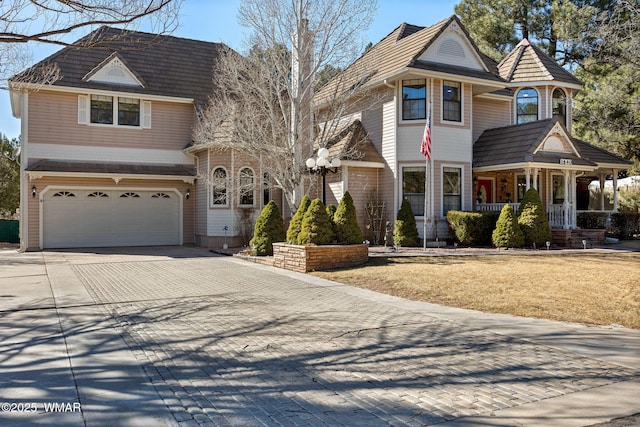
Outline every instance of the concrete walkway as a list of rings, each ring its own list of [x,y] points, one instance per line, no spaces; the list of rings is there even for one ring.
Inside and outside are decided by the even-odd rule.
[[[312,277],[212,254],[200,248],[161,247],[109,249],[83,252],[61,251],[19,254],[13,249],[0,247],[0,425],[141,425],[306,425],[587,426],[640,413],[640,331],[617,327],[597,327],[482,313],[405,300]]]

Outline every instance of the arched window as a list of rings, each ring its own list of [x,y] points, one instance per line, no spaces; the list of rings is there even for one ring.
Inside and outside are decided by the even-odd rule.
[[[211,205],[218,206],[227,206],[227,188],[228,184],[227,175],[227,171],[222,167],[217,167],[212,171],[211,182]]]
[[[255,184],[254,173],[252,169],[248,167],[244,167],[240,169],[239,176],[239,203],[241,206],[254,205],[254,198]]]
[[[552,109],[553,117],[558,117],[563,125],[567,126],[566,117],[567,103],[566,96],[565,92],[561,89],[558,88],[553,91],[552,100]]]
[[[516,115],[516,123],[518,124],[532,122],[538,120],[538,94],[536,90],[532,88],[524,88],[518,92],[517,96]]]

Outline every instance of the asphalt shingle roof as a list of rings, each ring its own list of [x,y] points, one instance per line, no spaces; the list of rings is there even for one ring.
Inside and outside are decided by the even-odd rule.
[[[557,117],[533,122],[485,130],[473,145],[473,167],[479,167],[516,164],[527,162],[558,164],[560,159],[571,159],[573,165],[597,166],[599,163],[616,164],[626,168],[631,162],[606,151],[576,139],[570,139],[580,156],[570,153],[557,153],[540,151],[534,152],[558,121]]]
[[[554,81],[582,85],[582,82],[556,63],[552,58],[538,48],[531,44],[527,39],[523,39],[498,65],[498,72],[501,77],[511,83],[531,82],[542,81]]]
[[[196,176],[196,170],[192,167],[181,165],[152,165],[124,164],[89,162],[55,161],[49,160],[40,160],[26,169],[29,171],[54,172],[91,173],[120,174],[181,176],[188,177]]]
[[[77,41],[75,45],[85,45],[90,41],[93,46],[91,49],[66,47],[35,65],[37,67],[46,64],[58,64],[61,78],[52,85],[58,86],[130,92],[144,94],[194,99],[197,104],[204,104],[213,89],[213,67],[217,58],[221,52],[229,48],[224,44],[124,30],[110,27],[102,27]],[[129,69],[144,83],[144,87],[126,86],[86,81],[82,79],[111,56],[115,51]],[[25,72],[15,76],[10,80],[18,80],[29,73]]]

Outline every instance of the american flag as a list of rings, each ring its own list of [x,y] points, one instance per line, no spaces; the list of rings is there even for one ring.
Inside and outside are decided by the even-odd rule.
[[[431,160],[431,130],[430,115],[428,115],[426,123],[422,140],[420,152],[425,156],[427,160]]]

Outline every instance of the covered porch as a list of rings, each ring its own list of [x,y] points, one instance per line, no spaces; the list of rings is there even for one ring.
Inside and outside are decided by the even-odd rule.
[[[603,190],[607,176],[617,178],[619,172],[628,168],[631,162],[606,151],[571,137],[562,124],[555,119],[529,123],[485,131],[474,145],[474,166],[473,170],[474,206],[476,210],[483,211],[501,210],[505,203],[511,203],[513,208],[517,209],[526,191],[533,187],[538,191],[552,229],[573,230],[578,228],[577,213],[589,211],[611,214],[617,211],[617,187],[614,183],[613,205],[609,210],[605,208],[604,191],[600,191],[600,201],[590,201],[589,182],[598,179]]]

